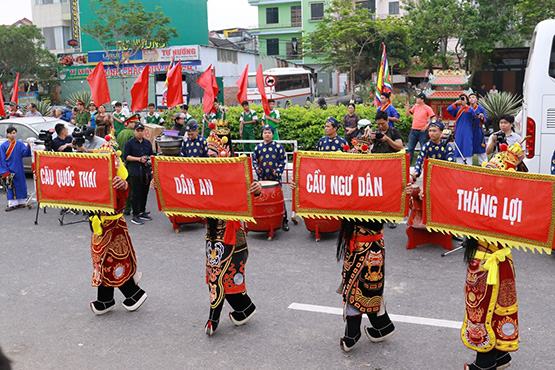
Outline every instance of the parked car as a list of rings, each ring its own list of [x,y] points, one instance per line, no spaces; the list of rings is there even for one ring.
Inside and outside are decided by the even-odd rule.
[[[51,117],[22,117],[20,118],[11,118],[3,120],[0,120],[0,144],[7,140],[6,135],[6,129],[10,126],[14,126],[17,130],[17,138],[24,141],[30,138],[37,139],[37,141],[41,130],[51,130],[53,131],[56,124],[61,123],[65,124],[71,136],[76,126],[70,123]],[[25,158],[24,161],[25,171],[29,173],[33,171],[31,167],[32,162],[31,158]],[[55,131],[52,137],[56,137]]]

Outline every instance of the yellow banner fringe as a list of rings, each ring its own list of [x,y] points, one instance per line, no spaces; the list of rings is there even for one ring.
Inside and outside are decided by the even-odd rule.
[[[401,222],[406,218],[395,216],[383,216],[368,214],[360,215],[362,214],[325,214],[325,215],[313,213],[305,212],[296,212],[295,214],[300,217],[304,218],[315,219],[329,219],[327,220],[336,219],[344,219],[354,221],[366,221]]]
[[[199,212],[173,212],[163,211],[164,214],[169,217],[174,216],[192,217],[211,218],[220,219],[228,221],[243,221],[247,222],[256,223],[256,221],[253,217],[222,214],[210,214]]]
[[[40,202],[40,207],[43,208],[47,207],[54,208],[58,208],[75,210],[87,212],[98,212],[110,214],[115,214],[114,209],[109,208],[105,207],[91,206],[71,204],[54,203],[48,202]]]

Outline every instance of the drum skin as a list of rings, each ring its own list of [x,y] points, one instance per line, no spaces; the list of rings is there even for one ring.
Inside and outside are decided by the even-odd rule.
[[[256,223],[247,223],[247,227],[249,231],[267,231],[272,232],[282,227],[284,212],[284,199],[282,190],[278,182],[272,181],[259,181],[262,186],[262,191],[261,195],[253,198],[253,212]]]

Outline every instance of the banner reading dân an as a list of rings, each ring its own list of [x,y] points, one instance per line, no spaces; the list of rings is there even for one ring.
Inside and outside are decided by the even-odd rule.
[[[493,242],[497,242],[514,247],[526,247],[538,250],[550,251],[555,245],[554,237],[555,231],[555,176],[495,170],[429,159],[425,165],[424,180],[424,224],[431,230],[443,231],[462,236],[466,235]]]
[[[225,158],[189,158],[160,156],[152,158],[153,173],[159,209],[169,216],[177,215],[195,217],[211,217],[232,220],[238,220],[253,221],[252,195],[248,192],[252,181],[251,163],[249,157]]]
[[[115,155],[110,153],[65,153],[45,151],[35,151],[35,177],[37,196],[37,201],[43,206],[74,209],[86,211],[93,211],[115,213],[116,202],[115,191],[112,186],[113,178],[116,174],[115,163]]]
[[[300,217],[317,217],[352,218],[382,220],[401,220],[406,216],[407,212],[405,189],[408,178],[408,157],[405,153],[383,154],[359,154],[332,152],[311,152],[299,151],[294,154],[294,176],[296,185],[293,195],[293,208]]]

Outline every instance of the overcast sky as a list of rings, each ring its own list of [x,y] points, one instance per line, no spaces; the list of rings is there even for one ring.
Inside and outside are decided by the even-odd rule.
[[[248,28],[257,26],[257,14],[256,7],[250,6],[247,0],[208,0],[208,12],[209,30],[236,27],[241,27]],[[24,17],[32,20],[31,3],[35,0],[0,0],[0,9],[4,9],[0,13],[0,24],[11,24]]]

